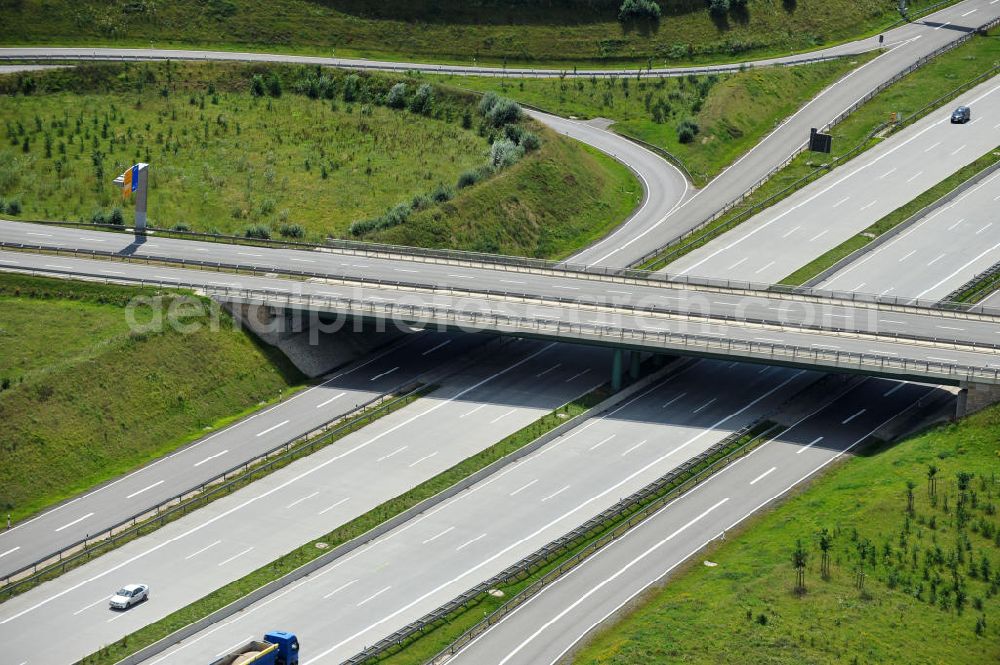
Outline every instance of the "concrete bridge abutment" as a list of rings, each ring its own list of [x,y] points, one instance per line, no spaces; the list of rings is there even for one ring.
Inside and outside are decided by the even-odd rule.
[[[1000,401],[1000,385],[972,383],[967,383],[962,385],[958,395],[956,410],[956,418],[960,418],[977,412]]]

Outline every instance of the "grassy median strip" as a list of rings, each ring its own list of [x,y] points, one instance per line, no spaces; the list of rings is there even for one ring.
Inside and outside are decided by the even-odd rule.
[[[1000,161],[1000,147],[992,150],[924,192],[907,204],[890,213],[867,228],[794,272],[780,281],[780,284],[798,286],[803,284],[834,265],[839,261],[850,255],[896,227],[924,208],[941,198],[983,170]]]
[[[271,563],[211,593],[197,601],[81,660],[80,665],[110,665],[130,654],[171,634],[175,631],[241,598],[250,592],[296,569],[323,554],[327,551],[366,533],[380,524],[448,488],[477,471],[523,447],[564,422],[589,410],[608,396],[608,387],[602,386],[562,406],[502,440],[489,448],[476,454],[399,496],[389,500],[327,534],[300,547]]]
[[[939,56],[873,97],[830,131],[833,137],[833,150],[829,157],[806,151],[801,153],[737,206],[701,229],[692,237],[669,247],[641,264],[642,269],[659,270],[761,212],[879,143],[892,133],[889,128],[872,135],[895,112],[905,119],[923,108],[932,100],[944,97],[966,82],[974,79],[994,67],[1000,60],[1000,28],[996,28],[983,35],[976,35],[965,43]]]
[[[994,269],[989,271],[980,278],[969,285],[956,295],[948,300],[955,302],[963,302],[973,304],[980,302],[993,294],[996,290],[1000,289],[1000,272],[994,265]]]
[[[401,643],[392,650],[368,659],[365,663],[383,663],[387,665],[416,665],[427,662],[457,640],[463,634],[524,591],[561,567],[567,571],[598,550],[600,541],[607,540],[616,530],[619,537],[629,527],[626,523],[638,513],[674,497],[690,479],[737,452],[742,455],[778,433],[773,423],[765,421],[757,424],[743,435],[723,447],[681,476],[648,496],[644,501],[636,503],[555,553],[534,569],[487,592],[468,602],[462,608],[441,619],[426,630]]]

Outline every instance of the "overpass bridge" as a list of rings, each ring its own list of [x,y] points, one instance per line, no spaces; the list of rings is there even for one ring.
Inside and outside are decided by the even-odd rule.
[[[449,328],[611,346],[619,350],[692,355],[871,375],[976,388],[976,393],[991,395],[1000,382],[1000,310],[962,307],[944,308],[892,298],[810,290],[780,289],[766,285],[686,278],[683,282],[670,281],[669,276],[448,252],[440,253],[348,244],[335,248],[282,248],[216,243],[46,225],[0,222],[0,268],[57,275],[195,289],[223,302],[261,307],[299,319],[308,312],[319,331],[336,329],[351,319],[371,319],[387,325]],[[619,352],[615,381],[626,363]]]

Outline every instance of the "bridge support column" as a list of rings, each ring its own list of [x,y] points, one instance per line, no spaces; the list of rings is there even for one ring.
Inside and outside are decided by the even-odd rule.
[[[638,351],[631,351],[630,354],[629,377],[632,382],[638,379],[640,374],[640,363],[641,353]]]
[[[622,387],[623,359],[623,349],[615,349],[613,354],[612,367],[611,388],[613,392],[619,391]]]
[[[1000,386],[989,384],[971,384],[962,384],[958,397],[956,408],[956,419],[972,414],[996,403],[1000,402]]]

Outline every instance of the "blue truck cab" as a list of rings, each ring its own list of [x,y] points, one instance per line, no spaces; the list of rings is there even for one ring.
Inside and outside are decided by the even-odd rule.
[[[211,665],[299,665],[299,642],[294,634],[284,631],[272,631],[265,634],[263,640],[253,640],[233,650],[212,662]]]

